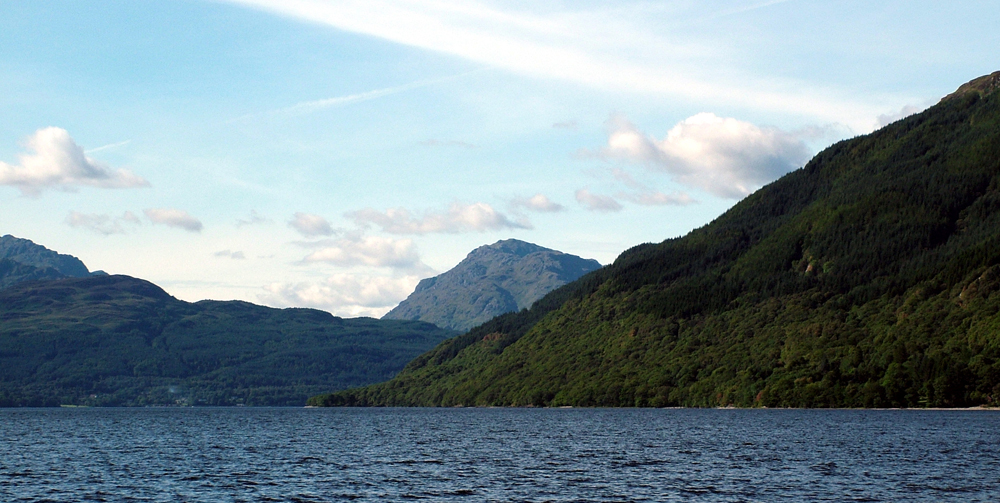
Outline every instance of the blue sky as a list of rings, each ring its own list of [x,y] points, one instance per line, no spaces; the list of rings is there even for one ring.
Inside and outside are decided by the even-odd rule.
[[[183,300],[240,299],[269,305],[318,307],[344,316],[381,315],[409,293],[419,279],[448,270],[477,246],[513,237],[608,263],[629,246],[674,237],[709,222],[748,193],[802,164],[823,147],[927,107],[969,79],[1000,69],[1000,9],[993,2],[839,1],[492,2],[264,0],[194,1],[3,1],[0,12],[0,233],[23,237],[84,260],[89,267],[149,279]]]

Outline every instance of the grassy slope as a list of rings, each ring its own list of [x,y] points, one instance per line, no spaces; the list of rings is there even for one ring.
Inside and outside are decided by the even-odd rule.
[[[419,357],[390,382],[313,398],[310,403],[330,405],[455,405],[710,406],[961,406],[1000,401],[1000,93],[973,88],[923,112],[866,136],[838,143],[819,154],[807,166],[752,194],[714,222],[684,237],[628,250],[615,263],[551,294],[531,310],[500,317]]]
[[[102,405],[140,405],[182,403],[196,404],[303,405],[307,397],[320,391],[367,384],[390,378],[410,359],[455,333],[421,322],[337,318],[325,312],[307,309],[273,309],[242,302],[204,301],[192,304],[176,300],[151,283],[123,276],[23,283],[0,292],[0,406],[77,404]]]

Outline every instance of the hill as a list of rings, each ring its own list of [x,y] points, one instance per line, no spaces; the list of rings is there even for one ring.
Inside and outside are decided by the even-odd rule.
[[[81,260],[75,257],[58,253],[26,239],[17,238],[10,235],[5,235],[0,238],[0,289],[25,281],[56,279],[71,277],[87,277],[93,274],[100,275],[105,273],[99,271],[92,274]]]
[[[309,396],[332,389],[357,386],[389,379],[414,357],[456,334],[424,322],[337,318],[326,312],[309,309],[274,309],[237,301],[189,303],[177,300],[152,283],[125,276],[98,276],[47,281],[23,282],[0,291],[0,406],[106,405],[111,406],[174,405],[303,405]]]
[[[631,248],[611,264],[547,295],[527,311],[503,315],[418,357],[392,381],[312,398],[309,403],[324,405],[684,406],[853,407],[899,407],[996,405],[1000,399],[1000,96],[997,73],[971,82],[933,107],[865,136],[840,142],[819,153],[808,164],[748,196],[711,223],[683,237]]]
[[[527,308],[550,291],[601,267],[597,261],[583,258],[514,239],[509,239],[475,249],[462,261],[452,269],[438,276],[422,280],[411,295],[382,318],[426,321],[451,330],[465,331],[502,314]]]

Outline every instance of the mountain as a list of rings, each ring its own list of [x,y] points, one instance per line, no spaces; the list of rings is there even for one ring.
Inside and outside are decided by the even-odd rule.
[[[803,167],[758,190],[709,224],[679,238],[633,247],[611,264],[547,295],[526,311],[500,316],[418,357],[390,382],[310,398],[317,405],[685,406],[800,407],[957,407],[1000,403],[1000,72],[970,82],[931,108],[866,135],[837,143],[821,152]]]
[[[527,308],[550,291],[602,266],[596,261],[582,258],[515,239],[508,239],[475,249],[454,268],[438,276],[422,280],[411,295],[382,318],[426,321],[451,330],[465,331],[501,314]]]
[[[106,275],[19,283],[0,291],[0,406],[108,405],[113,406],[165,405],[302,405],[309,396],[328,390],[362,385],[389,379],[411,359],[455,334],[426,322],[366,319],[341,319],[323,311],[308,309],[274,309],[237,301],[205,301],[190,303],[175,299],[154,284],[128,276]]]
[[[72,277],[87,277],[93,274],[100,275],[105,273],[98,271],[92,274],[81,260],[75,257],[58,253],[26,239],[17,238],[10,235],[5,235],[0,238],[0,290],[24,281],[58,279]]]

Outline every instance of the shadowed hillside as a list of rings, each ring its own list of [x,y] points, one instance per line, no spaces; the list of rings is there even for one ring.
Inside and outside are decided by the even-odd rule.
[[[107,405],[303,405],[309,396],[331,388],[348,388],[388,379],[401,369],[406,362],[456,333],[423,322],[370,319],[341,319],[323,311],[308,309],[273,309],[239,301],[187,303],[174,298],[152,283],[125,276],[103,276],[22,283],[0,291],[0,406]]]

